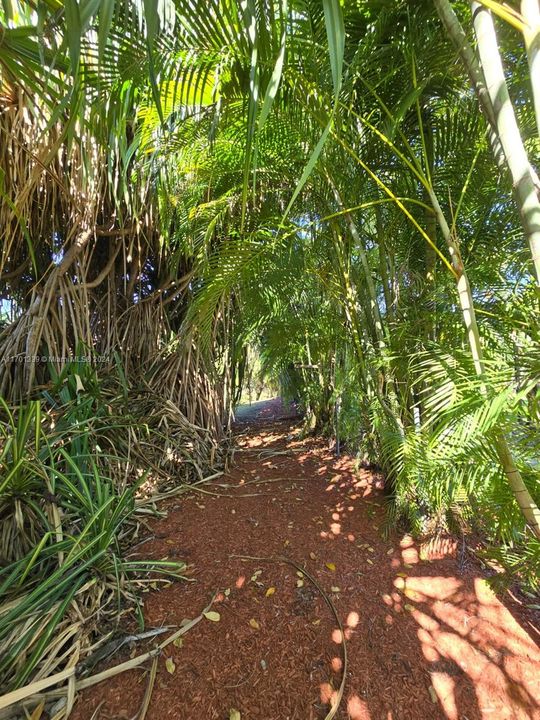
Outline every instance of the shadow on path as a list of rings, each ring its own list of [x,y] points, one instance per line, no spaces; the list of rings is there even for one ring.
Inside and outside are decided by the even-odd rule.
[[[311,573],[331,599],[343,623],[349,661],[344,696],[334,720],[540,720],[540,651],[504,604],[489,589],[478,566],[456,561],[452,540],[423,545],[404,534],[385,539],[381,530],[385,515],[382,478],[364,469],[357,471],[351,457],[336,458],[321,439],[302,438],[294,419],[262,424],[259,412],[281,413],[277,399],[256,409],[254,424],[239,426],[234,466],[229,474],[161,507],[168,515],[151,523],[150,535],[141,552],[157,558],[182,558],[191,564],[191,581],[148,591],[144,611],[147,627],[180,625],[185,618],[196,617],[216,590],[219,622],[203,621],[184,636],[182,646],[169,646],[159,659],[158,672],[146,720],[228,720],[234,708],[243,720],[324,720],[335,697],[342,675],[341,634],[327,605],[310,583],[287,564],[253,558],[286,555]],[[72,720],[129,720],[138,715],[147,687],[148,670],[135,669],[82,693]]]

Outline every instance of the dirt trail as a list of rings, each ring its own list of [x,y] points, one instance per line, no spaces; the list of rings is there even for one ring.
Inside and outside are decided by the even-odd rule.
[[[167,503],[168,516],[152,524],[154,537],[140,548],[144,556],[181,558],[192,564],[194,582],[177,584],[146,594],[145,615],[148,626],[174,625],[201,612],[215,591],[221,591],[213,608],[221,614],[219,622],[203,621],[187,633],[181,647],[170,645],[160,659],[147,720],[229,720],[231,708],[239,711],[241,720],[317,720],[325,717],[342,678],[342,638],[329,608],[313,584],[290,564],[243,559],[236,556],[286,556],[306,568],[330,597],[343,623],[349,663],[343,700],[335,717],[339,720],[477,720],[540,720],[540,652],[533,639],[538,616],[509,599],[504,605],[492,594],[475,563],[453,552],[451,543],[422,548],[406,535],[384,540],[382,534],[384,515],[381,479],[363,469],[356,475],[351,458],[336,458],[321,440],[299,440],[293,419],[240,428],[232,473],[203,488],[221,496],[199,492]],[[137,718],[148,681],[147,667],[126,673],[83,693],[74,712],[74,720]],[[167,672],[166,658],[173,658],[174,673]]]

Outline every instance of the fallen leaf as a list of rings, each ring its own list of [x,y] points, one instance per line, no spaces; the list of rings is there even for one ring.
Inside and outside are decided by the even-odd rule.
[[[304,577],[304,573],[300,571],[297,571],[296,573],[298,577],[302,578]]]
[[[368,558],[366,559],[368,564],[373,565],[373,561],[370,559]]]
[[[258,622],[253,618],[249,620],[249,625],[254,629],[259,630],[260,628],[260,626]]]
[[[270,597],[271,596],[276,592],[276,588],[274,587],[269,587],[266,592],[265,595],[266,597]]]
[[[321,621],[321,619],[317,619],[313,621],[312,620],[312,624],[315,626],[319,625]]]
[[[392,548],[388,550],[386,554],[388,555],[392,555],[394,553],[394,549]]]
[[[436,692],[433,686],[429,686],[428,690],[432,701],[436,705],[438,701],[438,697]]]
[[[331,588],[331,592],[335,593],[339,593],[340,592],[340,588],[337,586],[332,586]]]
[[[407,573],[403,572],[396,573],[398,577],[406,578],[408,577]]]
[[[229,712],[229,720],[241,720],[241,715],[239,711],[233,708]]]
[[[212,621],[213,622],[219,622],[220,620],[220,615],[218,612],[214,611],[208,611],[203,613],[204,617],[208,620]]]
[[[167,670],[171,675],[175,673],[176,668],[175,664],[172,658],[170,656],[166,661],[165,665]]]
[[[225,597],[229,597],[230,595],[231,590],[232,589],[228,588],[224,590],[224,593]]]
[[[313,560],[316,560],[317,559],[317,555],[316,557],[315,553],[311,552],[310,554],[310,558]]]
[[[336,568],[335,564],[327,561],[326,566],[330,571],[335,572]]]
[[[407,611],[414,611],[415,609],[415,607],[409,604],[405,604],[404,607]]]
[[[299,588],[304,586],[304,580],[302,579],[298,579],[296,582],[296,586]]]
[[[183,646],[183,638],[181,637],[174,639],[173,644],[174,646],[179,648]]]

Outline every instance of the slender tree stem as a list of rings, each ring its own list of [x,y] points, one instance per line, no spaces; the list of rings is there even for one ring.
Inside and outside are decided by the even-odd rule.
[[[540,4],[539,0],[521,0],[521,13],[526,23],[524,34],[528,57],[529,62],[530,74],[538,133],[540,138]]]
[[[446,221],[435,192],[431,189],[429,194],[438,223],[448,247],[454,269],[457,276],[457,287],[462,316],[467,332],[468,341],[477,376],[483,379],[485,372],[482,346],[475,312],[474,301],[469,280],[461,256],[457,239],[452,233]],[[515,499],[527,523],[536,536],[540,539],[540,510],[531,496],[515,463],[508,443],[503,433],[499,430],[494,436],[495,448],[504,472]],[[482,393],[487,394],[485,386]]]
[[[497,41],[493,19],[490,11],[474,0],[471,4],[474,29],[482,68],[488,93],[494,110],[498,134],[507,160],[519,208],[525,235],[529,243],[537,280],[540,285],[540,203],[535,182],[509,94]]]

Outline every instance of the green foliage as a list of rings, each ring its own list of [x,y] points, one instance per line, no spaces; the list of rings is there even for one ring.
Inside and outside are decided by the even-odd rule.
[[[20,0],[17,14],[2,10],[0,69],[7,96],[0,131],[16,148],[1,156],[3,246],[0,271],[21,317],[2,331],[1,358],[24,352],[40,328],[37,345],[73,349],[84,337],[91,355],[101,338],[120,355],[116,381],[108,383],[88,365],[75,362],[49,368],[37,379],[17,366],[1,380],[13,397],[32,392],[41,379],[50,380],[42,405],[25,404],[16,412],[4,405],[0,461],[2,551],[16,582],[37,582],[25,601],[38,614],[54,595],[51,584],[42,593],[39,573],[45,568],[72,583],[71,603],[88,583],[114,576],[115,593],[132,568],[122,560],[123,527],[131,522],[137,471],[157,476],[190,464],[201,472],[201,434],[215,451],[227,407],[211,428],[171,407],[179,377],[186,408],[201,407],[199,392],[211,384],[198,365],[186,372],[185,358],[208,357],[212,383],[236,396],[248,345],[259,348],[262,372],[280,383],[286,395],[300,399],[313,429],[330,435],[385,471],[391,494],[389,524],[405,523],[418,533],[475,528],[491,543],[502,566],[533,586],[539,546],[524,518],[523,495],[539,504],[540,369],[538,287],[507,168],[495,160],[498,129],[471,86],[472,69],[464,66],[431,2],[379,3],[188,0],[159,3],[157,14],[148,2],[45,3],[35,15],[33,4]],[[534,166],[539,147],[527,54],[518,29],[503,28],[500,49],[526,151]],[[57,277],[56,272],[88,226],[96,240]],[[36,173],[31,138],[52,138],[43,162],[48,173]],[[38,665],[43,647],[37,650],[9,680],[18,684]],[[62,618],[69,608],[57,595],[46,611]],[[471,24],[469,5],[458,2],[456,8],[467,32]],[[148,398],[164,384],[163,404]],[[48,316],[38,325],[33,303]],[[9,188],[11,178],[22,178],[21,187]],[[13,114],[26,97],[25,113]]]
[[[3,403],[3,416],[0,426],[0,502],[2,525],[0,541],[0,683],[5,690],[20,687],[46,666],[60,669],[69,658],[88,649],[99,637],[92,618],[96,612],[105,617],[120,616],[130,608],[138,608],[137,589],[148,575],[179,577],[185,565],[180,562],[129,559],[126,554],[131,539],[136,535],[140,489],[147,475],[128,478],[108,474],[116,468],[115,457],[103,452],[95,443],[105,428],[99,424],[100,416],[109,421],[112,415],[104,413],[103,388],[89,364],[75,362],[66,368],[47,392],[45,403],[36,399],[13,410]],[[129,420],[123,419],[123,427],[128,428]]]

